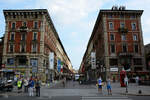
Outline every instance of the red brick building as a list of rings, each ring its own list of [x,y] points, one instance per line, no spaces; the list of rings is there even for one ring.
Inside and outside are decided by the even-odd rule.
[[[99,74],[101,74],[104,79],[108,76],[114,77],[117,81],[118,80],[120,71],[122,71],[122,67],[123,69],[124,67],[128,69],[127,72],[132,73],[137,73],[141,71],[146,71],[145,68],[145,64],[143,38],[142,33],[141,20],[141,16],[143,12],[143,10],[126,10],[124,6],[119,8],[115,7],[112,7],[112,9],[100,10],[98,17],[93,30],[92,34],[88,43],[87,49],[83,58],[80,69],[80,73],[84,68],[85,73],[89,71],[89,70],[93,71],[93,75],[88,75],[92,77]],[[90,63],[88,59],[89,59],[91,52],[95,52],[96,54],[96,59],[97,65],[95,69],[91,69]]]
[[[27,10],[4,10],[5,22],[6,22],[5,33],[4,43],[3,56],[3,64],[7,65],[5,70],[9,72],[10,71],[14,72],[15,75],[19,74],[29,77],[31,73],[38,77],[44,81],[48,78],[48,79],[56,77],[58,73],[57,68],[57,59],[59,59],[63,62],[64,70],[66,70],[66,73],[70,73],[72,69],[72,66],[70,61],[66,53],[57,33],[49,14],[47,10],[45,9],[31,9]],[[50,53],[54,53],[54,67],[52,68],[49,67],[50,65],[49,59]]]

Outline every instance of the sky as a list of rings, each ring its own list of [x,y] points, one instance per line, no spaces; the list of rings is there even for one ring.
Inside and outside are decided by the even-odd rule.
[[[139,10],[144,10],[144,12],[141,19],[143,32],[144,44],[146,44],[150,43],[150,15],[149,10],[150,12],[150,0],[0,0],[0,37],[2,37],[5,32],[5,22],[3,13],[3,9],[48,9],[50,15],[54,24],[56,30],[64,47],[67,54],[70,59],[73,66],[73,68],[77,70],[80,66],[83,56],[87,47],[88,42],[90,37],[97,18],[100,9],[111,9],[113,5],[120,6],[126,6],[126,9]]]

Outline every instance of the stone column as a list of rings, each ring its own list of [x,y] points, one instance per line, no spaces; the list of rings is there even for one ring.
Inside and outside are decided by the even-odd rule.
[[[146,71],[146,67],[145,56],[144,46],[143,39],[143,35],[141,23],[141,17],[138,17],[139,26],[138,24],[140,33],[139,36],[140,36],[139,39],[141,40],[140,43],[142,56],[142,61],[143,67],[143,71]]]
[[[108,38],[107,25],[106,17],[107,16],[103,15],[103,28],[104,32],[103,30],[104,34],[104,52],[105,60],[104,61],[106,69],[105,72],[106,72],[105,77],[106,80],[107,78],[110,74],[109,60],[108,54],[109,56],[108,51]]]

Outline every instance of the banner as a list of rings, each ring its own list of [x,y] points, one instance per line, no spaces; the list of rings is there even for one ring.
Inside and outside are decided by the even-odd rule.
[[[50,52],[49,57],[49,69],[54,69],[54,53],[52,52]]]
[[[91,67],[92,69],[96,69],[96,53],[95,52],[91,52]]]
[[[61,60],[59,58],[57,61],[57,68],[58,72],[61,72]]]

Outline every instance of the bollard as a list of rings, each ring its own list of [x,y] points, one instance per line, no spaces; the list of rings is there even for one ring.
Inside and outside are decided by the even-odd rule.
[[[142,94],[142,91],[140,90],[137,92],[140,94]]]

